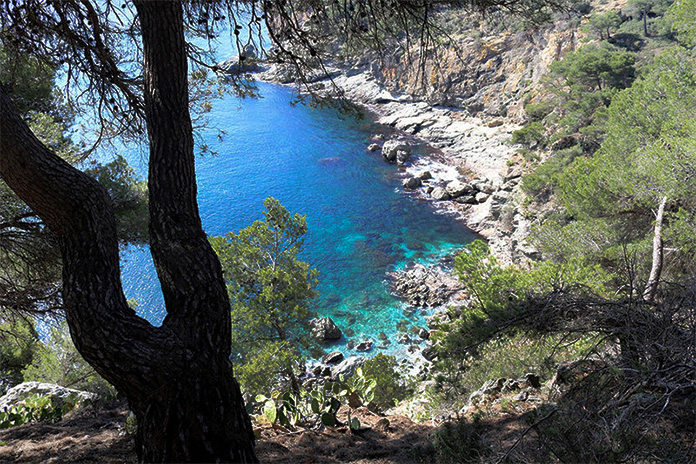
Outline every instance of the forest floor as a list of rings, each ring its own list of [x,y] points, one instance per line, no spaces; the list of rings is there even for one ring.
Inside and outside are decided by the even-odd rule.
[[[411,464],[436,462],[436,455],[432,444],[436,427],[430,424],[418,424],[401,415],[380,416],[367,412],[358,414],[362,426],[360,432],[352,432],[345,426],[320,430],[302,429],[290,432],[281,428],[262,428],[257,443],[257,455],[262,463],[330,464],[348,463],[359,464]],[[116,464],[136,462],[133,438],[127,431],[126,422],[128,412],[125,404],[115,404],[110,406],[86,407],[71,413],[58,423],[32,423],[0,431],[0,463],[71,463],[82,464],[93,463]],[[491,453],[490,445],[496,444],[495,449],[508,450],[529,425],[520,410],[520,414],[491,414],[480,423],[486,443],[479,443],[477,449],[495,462],[496,453]]]

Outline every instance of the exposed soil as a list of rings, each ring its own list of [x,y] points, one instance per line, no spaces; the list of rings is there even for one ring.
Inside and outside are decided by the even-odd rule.
[[[29,424],[0,431],[0,463],[33,463],[118,464],[135,462],[136,458],[132,438],[125,432],[125,425],[128,412],[124,404],[116,404],[97,409],[93,407],[85,407],[68,415],[60,422],[54,424],[46,423]]]
[[[388,416],[389,425],[384,422],[377,424],[382,417],[369,414],[359,416],[365,430],[352,432],[346,427],[328,428],[322,431],[308,430],[289,431],[272,428],[261,429],[261,437],[257,441],[257,455],[263,463],[308,463],[405,464],[425,462],[415,450],[424,449],[429,445],[433,427],[417,424],[402,416]],[[132,436],[126,433],[125,424],[128,412],[123,403],[98,409],[87,407],[73,413],[60,422],[54,424],[42,423],[29,424],[0,431],[0,463],[72,463],[83,464],[92,463],[119,464],[136,462]]]
[[[356,414],[362,424],[359,432],[353,432],[347,426],[317,430],[300,430],[290,431],[278,426],[259,429],[260,436],[257,440],[257,454],[261,462],[273,464],[287,463],[308,464],[422,464],[436,462],[436,457],[432,445],[435,426],[415,423],[406,417],[397,415],[381,416],[366,412]],[[87,407],[73,413],[60,422],[53,424],[43,423],[29,424],[0,431],[0,463],[94,463],[119,464],[136,462],[133,439],[126,431],[127,410],[124,403],[98,408]],[[511,462],[550,462],[551,458],[534,432],[529,415],[533,408],[528,405],[519,405],[513,408],[488,407],[476,413],[483,417],[480,423],[480,440],[473,460],[480,462],[495,462],[502,459]]]
[[[432,427],[415,423],[403,416],[388,416],[384,418],[372,415],[360,415],[361,431],[351,432],[348,427],[328,428],[322,431],[308,430],[290,433],[272,429],[266,429],[261,432],[261,438],[257,443],[257,452],[261,462],[270,463],[326,464],[343,463],[368,464],[403,464],[420,463],[432,461],[432,456],[428,460],[427,449],[431,442]]]

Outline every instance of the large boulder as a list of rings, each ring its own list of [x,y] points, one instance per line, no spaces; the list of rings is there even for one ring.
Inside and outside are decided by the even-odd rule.
[[[33,381],[29,381],[18,385],[8,390],[6,394],[0,398],[0,410],[4,410],[20,402],[26,398],[33,395],[44,396],[50,396],[53,406],[60,407],[68,400],[77,400],[77,402],[92,401],[96,399],[97,395],[92,393],[68,388],[53,384]]]
[[[447,184],[445,191],[449,194],[451,198],[455,198],[459,197],[463,195],[472,193],[473,189],[472,189],[471,185],[463,183],[458,180],[454,180]]]
[[[344,360],[344,355],[340,352],[339,351],[335,351],[327,354],[322,358],[322,362],[325,364],[337,364]]]
[[[256,52],[254,47],[249,49],[245,49],[242,55],[232,57],[223,62],[217,64],[216,67],[222,72],[233,76],[243,74],[260,72],[265,70],[266,68],[260,64],[256,57]]]
[[[313,319],[311,323],[313,327],[312,332],[315,337],[321,341],[328,341],[340,339],[342,335],[341,331],[335,323],[328,317],[323,317],[325,318]]]
[[[366,360],[363,356],[351,356],[344,360],[339,364],[332,369],[333,374],[336,378],[340,375],[344,375],[346,377],[352,376],[355,371],[358,367],[362,367]]]
[[[421,186],[422,182],[420,178],[416,177],[411,177],[404,180],[403,180],[402,184],[404,188],[411,190],[415,189]]]
[[[431,198],[432,198],[437,201],[447,200],[451,199],[449,194],[444,188],[440,187],[435,187],[430,194]]]
[[[409,142],[397,140],[387,140],[382,147],[382,155],[384,159],[392,163],[396,162],[401,164],[408,160],[412,151],[412,148]]]

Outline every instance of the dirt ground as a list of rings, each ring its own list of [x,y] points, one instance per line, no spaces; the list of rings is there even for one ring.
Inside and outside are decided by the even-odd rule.
[[[406,417],[397,415],[381,416],[366,411],[357,415],[362,423],[360,432],[351,432],[347,426],[317,430],[301,430],[290,431],[277,426],[258,429],[257,454],[262,463],[277,464],[429,464],[436,461],[432,445],[435,426],[415,423]],[[86,407],[72,413],[62,421],[54,424],[42,423],[29,424],[0,431],[0,463],[34,463],[119,464],[136,462],[133,439],[126,431],[127,407],[123,404],[116,404],[109,407]],[[493,462],[504,460],[508,462],[548,462],[550,456],[542,450],[529,426],[528,409],[506,410],[495,408],[486,412],[481,423],[482,431],[478,462]],[[521,436],[525,438],[521,443],[516,443]]]
[[[371,414],[359,417],[366,429],[356,433],[351,432],[347,427],[332,428],[321,431],[307,430],[289,431],[270,428],[260,430],[260,437],[257,441],[257,455],[263,463],[305,463],[406,464],[423,462],[418,451],[428,446],[432,427],[416,424],[403,416],[389,416],[386,421],[376,424],[382,418]],[[125,424],[128,413],[125,405],[114,405],[107,408],[96,409],[88,407],[73,413],[60,422],[53,424],[43,423],[29,424],[0,431],[0,463],[73,463],[80,464],[95,463],[116,464],[136,462],[132,436],[127,435]]]
[[[125,424],[128,413],[125,405],[114,405],[110,407],[98,408],[86,407],[67,416],[60,422],[54,424],[44,423],[29,424],[0,431],[0,463],[33,463],[118,464],[135,462],[136,458],[132,438],[126,434]]]

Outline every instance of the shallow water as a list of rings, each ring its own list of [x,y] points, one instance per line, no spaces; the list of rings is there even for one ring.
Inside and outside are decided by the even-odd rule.
[[[270,195],[276,198],[291,212],[306,215],[309,228],[302,257],[320,272],[318,313],[332,317],[342,329],[352,328],[356,342],[367,337],[377,341],[377,334],[383,330],[393,343],[388,352],[396,352],[400,347],[395,343],[396,323],[403,319],[404,304],[389,295],[384,275],[412,260],[432,260],[473,240],[473,234],[454,218],[435,213],[431,204],[402,193],[399,167],[383,162],[380,154],[368,153],[365,149],[374,133],[385,130],[365,120],[342,119],[333,111],[289,105],[293,97],[289,88],[260,83],[263,98],[240,100],[230,96],[215,102],[209,119],[226,133],[221,143],[213,130],[203,132],[203,138],[218,155],[197,157],[198,196],[204,228],[208,234],[219,235],[238,230],[262,218],[263,200]],[[122,253],[124,285],[128,298],[137,299],[139,313],[156,325],[164,318],[162,298],[147,249],[130,248]],[[139,153],[132,153],[130,160],[141,174],[147,172]],[[345,339],[336,345],[345,351]]]

